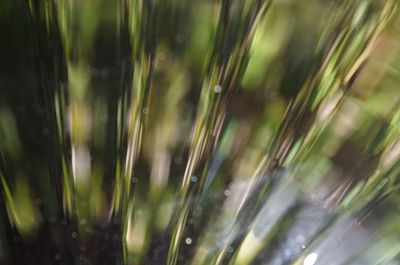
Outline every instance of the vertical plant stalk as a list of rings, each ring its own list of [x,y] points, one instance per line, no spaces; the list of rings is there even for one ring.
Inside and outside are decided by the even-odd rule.
[[[222,0],[221,4],[218,24],[214,39],[213,49],[209,58],[206,68],[197,115],[194,126],[192,139],[190,144],[188,161],[178,194],[177,216],[173,226],[167,264],[171,265],[176,264],[180,245],[190,205],[190,192],[194,196],[200,192],[204,183],[204,175],[207,171],[207,166],[211,158],[212,151],[219,139],[220,132],[224,123],[229,104],[237,89],[246,66],[249,51],[256,27],[266,11],[271,1],[258,0],[252,1]],[[190,179],[195,175],[200,175],[200,186],[196,186]]]
[[[65,85],[67,74],[64,55],[63,45],[60,34],[59,25],[59,20],[57,7],[53,1],[42,0],[36,2],[29,0],[28,5],[31,18],[36,30],[39,54],[40,72],[41,80],[45,94],[45,99],[48,100],[46,107],[49,113],[54,115],[56,134],[60,151],[59,161],[55,162],[60,165],[60,172],[55,173],[61,175],[61,180],[54,181],[60,184],[61,191],[56,194],[62,196],[59,201],[63,206],[59,208],[64,210],[61,216],[68,218],[75,216],[74,195],[74,187],[71,172],[71,168],[67,165],[72,165],[68,156],[70,145],[67,132],[66,111],[65,107],[68,105],[68,100]],[[53,45],[51,48],[43,41],[49,39]],[[50,51],[53,57],[51,61],[47,58]]]
[[[128,245],[130,233],[128,229],[133,217],[131,213],[127,208],[134,203],[131,189],[133,185],[132,180],[134,173],[134,167],[140,153],[143,136],[151,86],[151,80],[154,62],[156,42],[156,38],[154,30],[155,25],[155,16],[159,2],[155,1],[131,0],[121,0],[122,9],[129,10],[124,14],[128,17],[122,17],[128,24],[129,35],[132,54],[131,58],[132,62],[132,81],[129,92],[123,94],[119,102],[118,110],[117,143],[120,151],[124,150],[123,145],[127,143],[126,153],[120,158],[118,158],[114,185],[112,214],[121,216],[123,245],[124,251],[124,259],[128,263]]]
[[[111,138],[105,139],[110,135],[108,128],[102,127],[108,122],[112,112],[114,97],[104,100],[102,92],[107,90],[108,76],[112,77],[112,72],[102,66],[98,59],[99,46],[97,42],[103,36],[99,34],[106,27],[115,23],[112,16],[103,16],[104,9],[115,10],[116,5],[110,4],[106,1],[62,1],[55,2],[58,19],[58,25],[64,50],[67,72],[67,79],[64,92],[56,96],[58,112],[56,110],[59,127],[64,127],[68,138],[69,149],[68,158],[62,160],[64,175],[69,175],[67,179],[73,186],[73,197],[77,220],[79,220],[78,227],[82,240],[91,240],[87,227],[92,226],[95,230],[99,220],[106,218],[107,198],[103,194],[105,188],[104,184],[107,179],[106,173],[110,164],[105,162],[101,153],[108,149],[103,146]],[[110,42],[105,42],[104,47],[108,46]],[[71,194],[66,191],[66,195]]]

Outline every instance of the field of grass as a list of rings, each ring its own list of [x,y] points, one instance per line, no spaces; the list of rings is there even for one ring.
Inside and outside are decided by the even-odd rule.
[[[395,265],[400,263],[400,20],[397,0],[18,0],[0,0],[0,265],[48,264],[121,265],[151,264],[156,265]]]

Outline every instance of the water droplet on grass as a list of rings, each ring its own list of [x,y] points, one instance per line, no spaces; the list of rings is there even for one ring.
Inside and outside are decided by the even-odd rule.
[[[189,237],[188,236],[185,240],[185,242],[187,245],[191,245],[192,243],[192,239]]]
[[[216,93],[220,93],[222,91],[222,87],[220,85],[216,85],[214,88],[214,92]]]

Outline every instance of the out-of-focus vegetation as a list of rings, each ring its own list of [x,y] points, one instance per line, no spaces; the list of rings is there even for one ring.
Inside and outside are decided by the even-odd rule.
[[[400,141],[400,19],[397,0],[217,0],[56,0],[2,0],[0,4],[0,264],[238,264],[306,265],[323,264],[400,264],[399,211]]]

